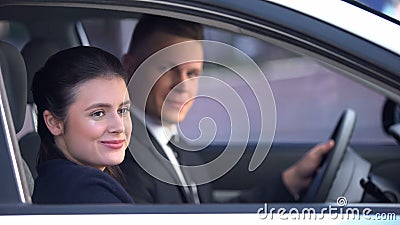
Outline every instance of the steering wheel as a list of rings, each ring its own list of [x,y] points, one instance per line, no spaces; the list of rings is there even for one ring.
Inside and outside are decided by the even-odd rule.
[[[333,149],[325,156],[321,163],[320,167],[313,180],[309,188],[302,199],[305,202],[324,202],[326,199],[335,177],[347,148],[353,132],[356,120],[356,114],[354,110],[350,109],[346,109],[342,114],[332,134],[330,139],[333,139],[335,142]]]

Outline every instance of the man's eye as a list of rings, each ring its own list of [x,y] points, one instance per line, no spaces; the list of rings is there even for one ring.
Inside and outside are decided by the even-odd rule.
[[[192,72],[188,72],[187,75],[190,79],[191,78],[199,76],[199,73],[194,71],[190,71]]]
[[[95,112],[94,112],[90,115],[95,118],[100,118],[104,116],[106,114],[102,111],[97,111]]]
[[[130,108],[128,107],[125,107],[121,108],[118,112],[119,114],[124,115],[128,114],[130,112]]]

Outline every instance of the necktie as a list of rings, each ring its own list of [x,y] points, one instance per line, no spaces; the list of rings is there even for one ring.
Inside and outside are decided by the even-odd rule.
[[[200,201],[196,184],[192,181],[191,176],[186,173],[182,173],[184,178],[183,188],[184,188],[186,194],[189,201],[194,203],[196,204],[200,204]],[[168,143],[168,145],[171,149],[173,152],[176,159],[181,166],[181,159],[180,155],[183,150],[180,148],[175,140],[175,136],[172,136],[172,137]],[[186,184],[187,186],[184,185]]]

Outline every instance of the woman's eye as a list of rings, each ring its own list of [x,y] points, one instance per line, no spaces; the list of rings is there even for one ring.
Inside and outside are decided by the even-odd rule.
[[[95,112],[94,112],[90,115],[95,118],[100,118],[104,116],[106,114],[102,111],[97,111]]]

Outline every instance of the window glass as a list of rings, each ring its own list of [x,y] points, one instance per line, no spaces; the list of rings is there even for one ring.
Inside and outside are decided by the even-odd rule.
[[[0,39],[9,43],[21,50],[24,45],[29,39],[29,34],[26,28],[23,24],[17,22],[2,20],[0,20]]]
[[[359,0],[357,1],[373,9],[381,12],[397,20],[400,20],[400,0],[382,0],[378,1],[374,0]]]
[[[87,34],[89,41],[90,45],[94,46],[99,47],[113,54],[118,57],[121,57],[123,53],[127,51],[134,26],[136,25],[137,19],[86,19],[81,21]]]
[[[281,143],[315,143],[327,140],[332,132],[339,117],[346,108],[353,108],[357,114],[357,122],[352,140],[353,143],[394,143],[392,139],[384,133],[381,123],[381,113],[385,97],[348,78],[338,71],[308,56],[300,55],[281,47],[252,37],[241,35],[218,29],[205,27],[205,39],[221,42],[232,46],[248,55],[259,67],[266,76],[274,97],[276,110],[276,128],[274,142]],[[195,103],[189,114],[181,126],[184,135],[189,139],[196,139],[202,135],[209,136],[215,136],[214,143],[241,142],[248,140],[251,142],[259,140],[260,129],[266,129],[261,126],[261,116],[257,100],[248,84],[231,69],[224,66],[205,62],[203,76],[218,78],[227,83],[242,100],[249,116],[250,130],[242,129],[241,121],[233,123],[224,105],[207,98],[197,98]],[[86,30],[91,44],[112,52],[120,58],[127,50],[131,34],[137,20],[132,19],[105,21],[97,20],[83,21]],[[219,93],[221,91],[211,83],[200,83],[200,93]],[[216,59],[220,57],[227,57],[214,49],[205,49],[205,55],[211,55]],[[231,58],[223,59],[236,67],[244,67],[248,66],[235,61],[235,54]],[[215,127],[214,131],[203,130],[204,127]],[[233,129],[240,131],[232,134]],[[247,122],[247,118],[243,118],[243,123]],[[252,77],[251,73],[244,76]],[[114,32],[109,32],[111,28]]]
[[[210,28],[206,29],[206,39],[217,40],[231,45],[241,50],[251,57],[261,69],[267,78],[274,96],[277,116],[276,121],[276,131],[274,141],[291,143],[296,142],[318,142],[325,141],[330,135],[342,111],[349,107],[357,112],[357,122],[352,140],[353,143],[394,143],[384,132],[381,123],[381,113],[385,99],[385,97],[348,78],[340,72],[307,56],[300,55],[275,45],[250,37]],[[201,101],[197,101],[190,115],[183,123],[184,130],[192,138],[199,134],[199,127],[192,127],[193,121],[198,121],[202,116],[213,113],[218,114],[217,121],[225,121],[217,128],[220,134],[216,136],[216,142],[225,142],[231,131],[226,113],[219,113],[220,109],[208,106]],[[254,112],[257,108],[257,102],[250,97],[251,90],[244,82],[240,82],[240,78],[231,73],[226,72],[224,76],[219,74],[229,81],[246,104],[250,121],[250,141],[258,139],[260,115]],[[205,67],[204,74],[216,74],[215,67]],[[232,137],[234,141],[239,141],[244,136]],[[219,55],[208,48],[210,52],[205,54]],[[209,84],[199,88],[210,88]],[[236,127],[231,129],[240,129],[240,124]]]

